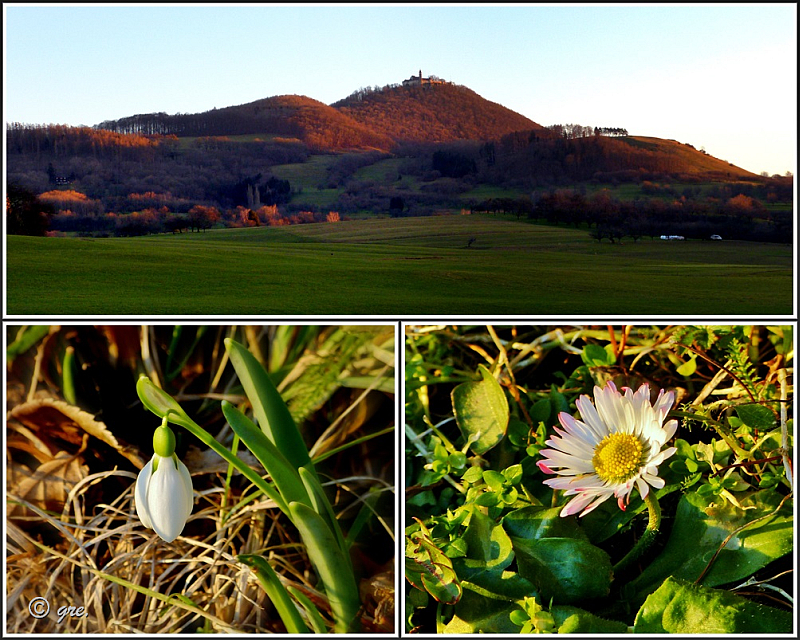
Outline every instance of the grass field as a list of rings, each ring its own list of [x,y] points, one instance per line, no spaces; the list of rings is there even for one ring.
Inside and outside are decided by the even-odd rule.
[[[620,245],[592,240],[584,230],[540,226],[476,215],[372,220],[273,228],[217,230],[201,233],[120,239],[36,238],[10,236],[7,245],[7,313],[12,316],[47,315],[317,315],[387,315],[395,317],[478,315],[656,314],[661,315],[790,315],[793,311],[792,246],[737,242],[670,242],[643,240]]]

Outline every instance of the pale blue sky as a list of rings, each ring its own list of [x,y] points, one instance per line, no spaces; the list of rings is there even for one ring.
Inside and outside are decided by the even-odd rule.
[[[419,71],[452,80],[543,125],[558,123],[626,127],[631,134],[678,139],[754,172],[796,172],[797,74],[796,7],[792,4],[694,6],[549,6],[491,5],[393,6],[121,5],[54,6],[4,5],[4,120],[93,126],[103,120],[156,111],[192,113],[283,94],[302,94],[329,104],[362,87],[397,83]]]

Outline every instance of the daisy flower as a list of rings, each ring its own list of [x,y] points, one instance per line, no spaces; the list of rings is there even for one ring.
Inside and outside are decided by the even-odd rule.
[[[643,383],[636,392],[626,386],[622,395],[611,381],[604,388],[594,387],[595,402],[583,394],[576,402],[582,421],[564,412],[559,414],[559,420],[564,430],[554,427],[557,434],[545,442],[550,448],[540,451],[545,458],[536,464],[546,474],[559,476],[543,481],[549,486],[575,496],[562,510],[560,516],[565,517],[582,511],[581,515],[586,515],[613,495],[617,500],[620,509],[625,510],[635,485],[644,500],[647,496],[651,487],[661,489],[665,483],[658,475],[658,466],[677,451],[675,447],[661,450],[677,429],[677,420],[664,421],[674,402],[674,393],[661,390],[655,403],[651,404],[649,386]]]

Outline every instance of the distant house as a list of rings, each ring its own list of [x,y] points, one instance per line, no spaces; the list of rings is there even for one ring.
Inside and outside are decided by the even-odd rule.
[[[447,84],[447,81],[434,77],[434,76],[426,78],[422,77],[422,71],[420,70],[418,76],[412,76],[408,79],[403,81],[402,84],[404,86],[416,86],[440,84]]]
[[[685,240],[684,236],[678,235],[661,235],[660,238],[662,240]]]

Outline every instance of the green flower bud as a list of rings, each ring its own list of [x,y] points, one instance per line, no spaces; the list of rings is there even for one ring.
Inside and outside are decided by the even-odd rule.
[[[159,456],[165,458],[171,457],[174,453],[176,444],[176,439],[174,433],[166,423],[165,418],[161,426],[155,430],[153,438],[153,448],[155,453]]]

